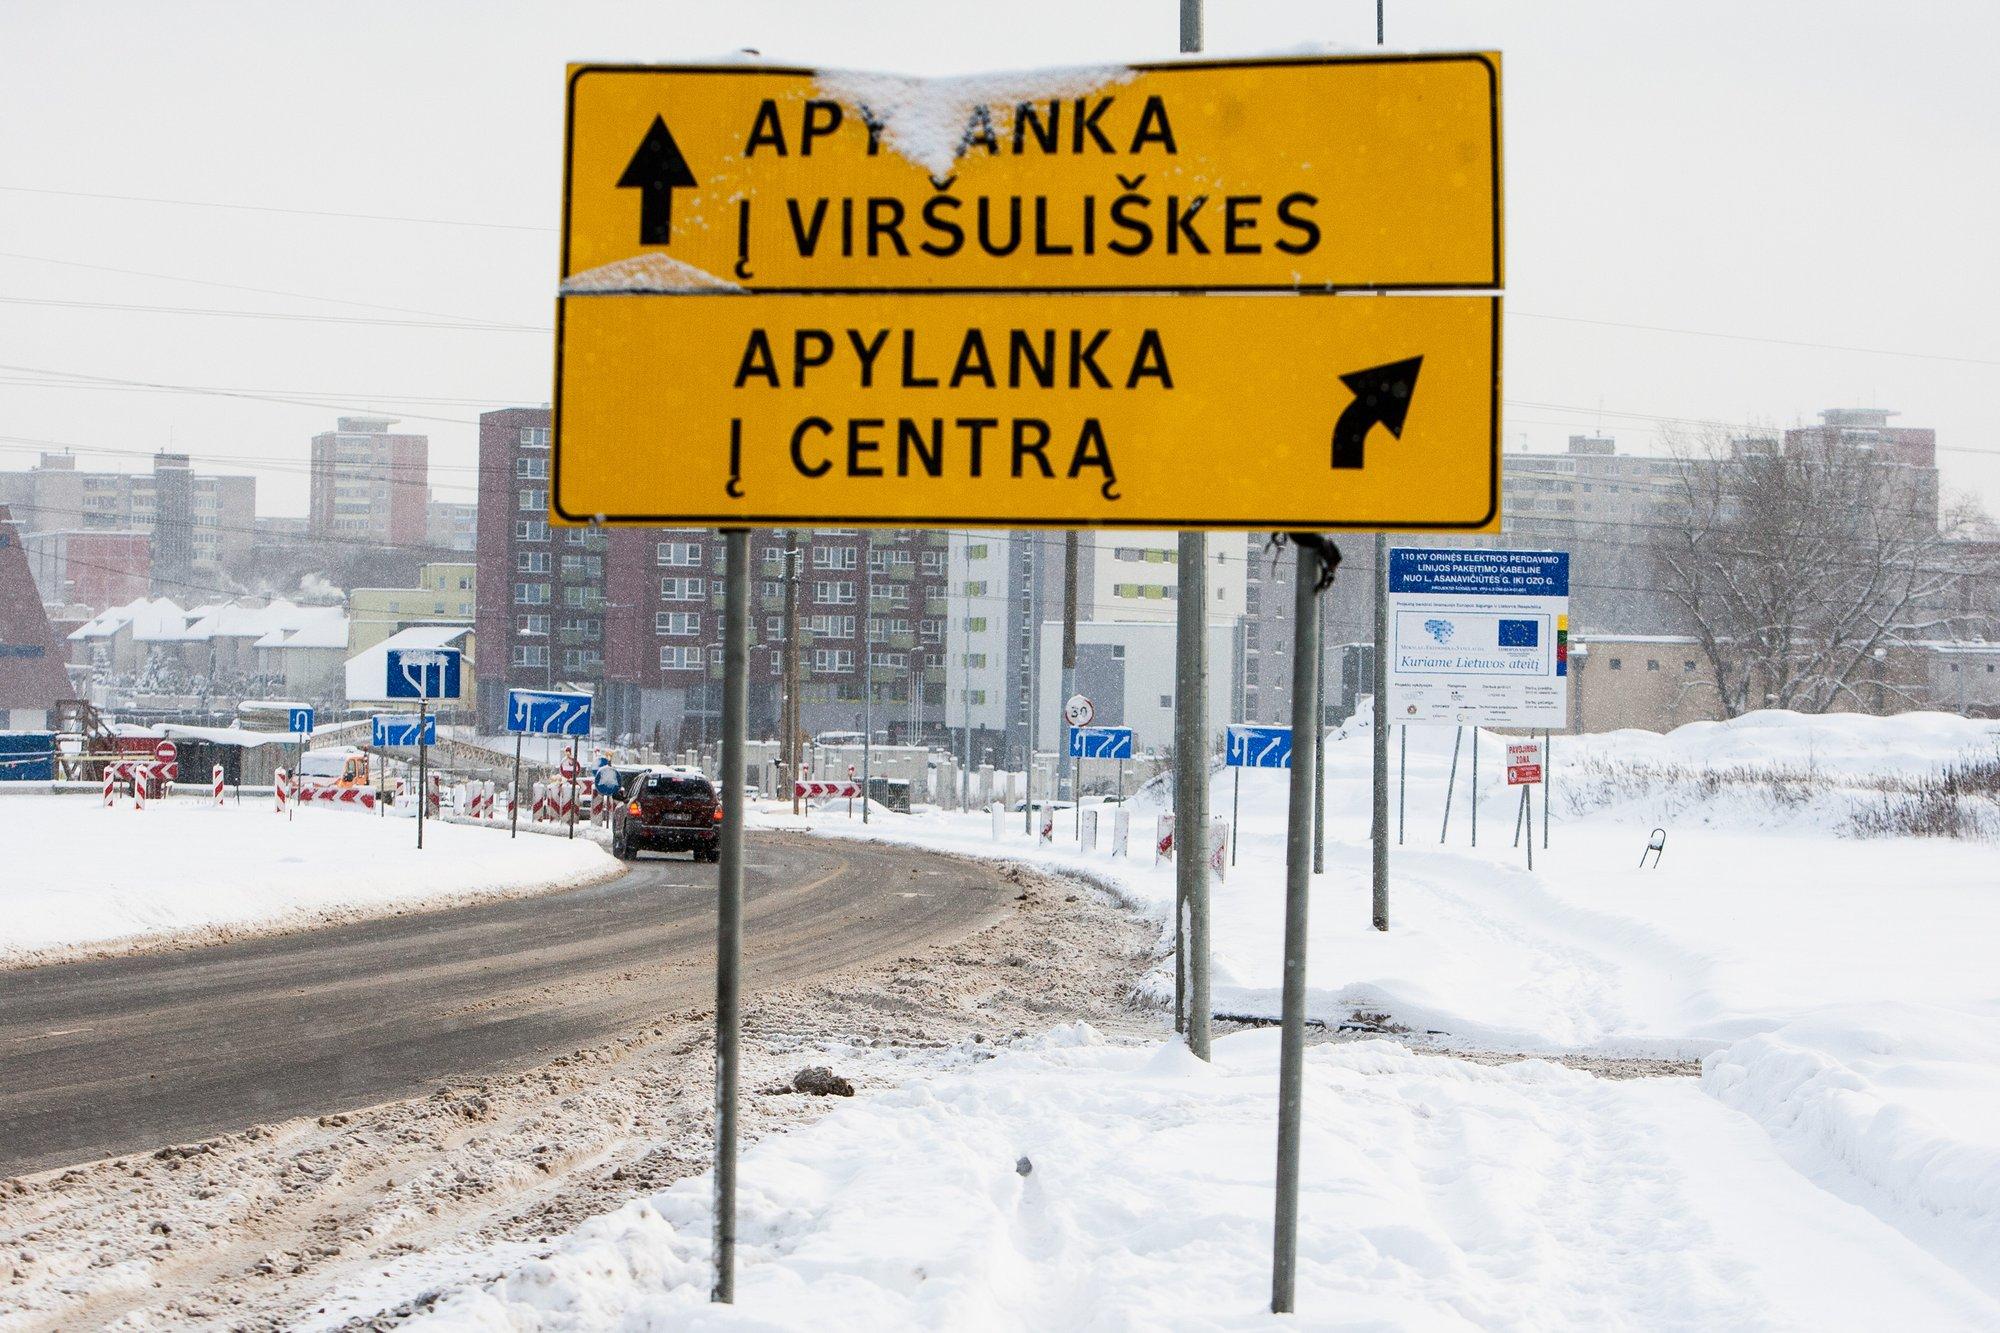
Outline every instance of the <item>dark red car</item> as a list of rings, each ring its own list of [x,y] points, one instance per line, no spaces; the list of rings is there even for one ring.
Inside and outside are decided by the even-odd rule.
[[[628,781],[624,799],[615,807],[612,825],[612,851],[620,859],[635,860],[641,850],[691,852],[695,860],[718,861],[723,813],[720,792],[714,783],[698,770],[683,766],[647,770]]]

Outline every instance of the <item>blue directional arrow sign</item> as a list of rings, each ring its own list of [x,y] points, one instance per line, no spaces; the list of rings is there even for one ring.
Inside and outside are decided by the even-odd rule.
[[[1069,754],[1074,758],[1111,759],[1131,759],[1133,751],[1133,733],[1130,727],[1101,726],[1071,728]]]
[[[515,689],[509,691],[506,728],[509,732],[551,735],[588,736],[592,725],[592,698],[590,694]]]
[[[387,656],[385,697],[392,699],[454,699],[460,696],[460,650],[453,648],[426,648],[422,649],[388,649]]]
[[[375,748],[398,747],[411,747],[436,744],[436,716],[424,716],[420,730],[418,717],[398,714],[379,714],[372,717],[371,742]]]
[[[1292,731],[1290,727],[1232,724],[1227,732],[1226,765],[1233,767],[1270,768],[1285,769],[1291,767]]]
[[[309,733],[314,729],[316,717],[315,709],[309,707],[295,707],[288,710],[288,731],[297,734]]]

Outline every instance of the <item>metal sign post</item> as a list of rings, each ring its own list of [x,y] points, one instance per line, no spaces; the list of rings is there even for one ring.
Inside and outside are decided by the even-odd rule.
[[[426,725],[427,709],[427,698],[419,696],[418,746],[419,754],[419,767],[417,797],[417,847],[422,850],[424,843],[424,827],[428,803],[427,769],[428,729]]]
[[[1372,873],[1372,926],[1383,933],[1389,929],[1389,894],[1387,816],[1388,725],[1387,672],[1386,534],[1377,532],[1374,543],[1375,562],[1372,570],[1375,650],[1373,655],[1372,760],[1372,808],[1371,831]]]
[[[518,838],[518,812],[521,774],[522,748],[525,732],[517,732],[509,802],[510,838]]]
[[[725,529],[725,601],[722,772],[723,823],[720,838],[717,907],[715,1160],[713,1174],[713,1248],[715,1267],[712,1300],[733,1303],[736,1229],[737,1128],[740,1025],[740,969],[744,872],[744,789],[749,665],[748,660],[749,543],[747,529]]]
[[[1176,758],[1174,799],[1178,833],[1176,879],[1185,939],[1188,980],[1187,1034],[1189,1048],[1200,1060],[1210,1058],[1209,905],[1209,862],[1207,673],[1208,577],[1205,533],[1184,530],[1179,534],[1174,729]]]
[[[1306,993],[1307,921],[1310,888],[1311,816],[1318,746],[1310,744],[1295,750],[1290,779],[1286,847],[1286,887],[1276,1183],[1271,1308],[1275,1314],[1293,1311],[1298,1226],[1300,1149]],[[1321,624],[1316,609],[1322,558],[1316,549],[1302,544],[1297,547],[1292,687],[1293,735],[1308,734],[1316,724],[1312,676]]]

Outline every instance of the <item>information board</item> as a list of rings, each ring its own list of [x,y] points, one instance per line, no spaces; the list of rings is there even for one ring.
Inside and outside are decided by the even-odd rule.
[[[1388,701],[1393,721],[1562,730],[1568,726],[1568,628],[1569,556],[1567,552],[1458,548],[1391,548],[1388,567],[1389,638]]]

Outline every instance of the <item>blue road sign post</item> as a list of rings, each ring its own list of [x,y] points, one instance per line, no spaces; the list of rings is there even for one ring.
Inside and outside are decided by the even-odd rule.
[[[1072,786],[1076,812],[1077,838],[1081,846],[1081,805],[1080,766],[1083,758],[1119,760],[1119,792],[1122,800],[1123,761],[1132,757],[1133,733],[1131,727],[1074,725],[1068,731],[1068,754],[1072,758],[1074,770]]]
[[[441,700],[459,698],[461,691],[461,652],[453,648],[425,648],[421,649],[388,649],[386,655],[386,697],[390,699]]]
[[[1231,724],[1226,731],[1225,763],[1234,771],[1230,839],[1230,856],[1232,866],[1236,861],[1238,844],[1237,825],[1240,814],[1240,795],[1241,773],[1245,767],[1287,769],[1291,767],[1292,731],[1290,727],[1247,724]]]
[[[593,697],[587,693],[576,693],[515,689],[509,691],[506,727],[509,732],[522,734],[587,736],[591,730]]]
[[[427,715],[421,717],[399,714],[377,714],[371,718],[371,744],[377,748],[391,748],[425,746],[436,743],[436,717]]]
[[[309,706],[288,708],[288,723],[287,730],[295,734],[304,735],[311,733],[315,729],[316,717],[315,709]]]
[[[419,705],[419,779],[417,795],[417,847],[423,848],[423,829],[428,801],[427,750],[432,741],[424,738],[422,730],[430,700],[457,699],[461,693],[461,653],[457,648],[427,648],[387,649],[385,697],[392,699],[416,699]]]

